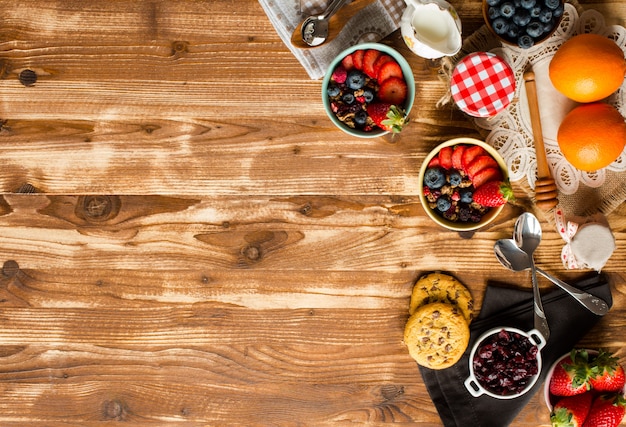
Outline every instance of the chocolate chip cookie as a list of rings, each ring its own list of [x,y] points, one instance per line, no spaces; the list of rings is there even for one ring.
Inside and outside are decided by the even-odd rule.
[[[441,302],[435,302],[420,306],[408,320],[404,332],[404,341],[408,348],[410,354],[418,364],[431,369],[445,369],[456,363],[463,355],[468,345],[470,333],[468,323],[463,314],[458,307],[452,304]]]
[[[442,273],[434,272],[423,275],[419,278],[413,288],[409,309],[409,314],[413,314],[420,307],[426,304],[437,302],[442,302],[451,304],[457,307],[463,314],[469,324],[473,317],[473,307],[474,303],[471,293],[462,283],[452,276]]]

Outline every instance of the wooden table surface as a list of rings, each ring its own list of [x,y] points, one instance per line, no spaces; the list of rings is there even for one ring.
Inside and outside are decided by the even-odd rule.
[[[0,335],[0,425],[122,425],[314,425],[382,423],[427,426],[442,425],[416,367],[401,340],[412,286],[421,273],[435,270],[450,271],[470,287],[479,310],[487,281],[496,280],[529,289],[529,274],[504,271],[493,255],[494,240],[511,235],[514,221],[524,208],[509,205],[495,223],[467,239],[434,225],[419,206],[416,177],[424,156],[437,144],[453,137],[478,136],[470,120],[452,108],[434,105],[446,90],[431,64],[408,51],[396,32],[384,41],[403,52],[414,70],[418,91],[410,125],[398,141],[352,138],[335,128],[325,114],[320,97],[320,81],[312,81],[279,38],[256,0],[108,1],[2,0],[0,10]],[[608,216],[619,247],[604,269],[612,284],[614,307],[579,344],[612,349],[626,364],[626,205]],[[536,254],[537,264],[569,281],[587,275],[590,271],[566,271],[558,258],[564,241],[544,219],[544,239]],[[547,426],[549,417],[541,396],[536,395],[515,421],[514,426]],[[480,0],[453,1],[468,35],[482,25]],[[615,23],[625,25],[626,4],[620,0],[580,1],[584,7],[597,9]],[[554,286],[540,278],[542,291]]]

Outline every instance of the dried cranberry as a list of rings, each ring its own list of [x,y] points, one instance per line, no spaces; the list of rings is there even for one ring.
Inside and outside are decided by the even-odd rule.
[[[538,350],[537,346],[533,345],[528,338],[518,333],[504,330],[491,335],[480,343],[472,361],[474,373],[479,383],[487,390],[495,394],[504,396],[522,392],[538,372],[537,356]]]

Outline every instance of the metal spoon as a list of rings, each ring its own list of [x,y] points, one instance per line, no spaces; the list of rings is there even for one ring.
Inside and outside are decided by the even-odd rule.
[[[514,240],[510,239],[499,239],[494,246],[494,251],[497,259],[503,266],[513,271],[522,271],[530,268],[530,262],[527,254],[518,247]],[[536,266],[536,271],[543,276],[561,288],[573,297],[577,301],[591,312],[599,316],[605,315],[610,310],[607,304],[604,300],[586,292],[580,290],[566,283],[544,271],[540,268]]]
[[[542,234],[541,226],[538,220],[532,213],[526,212],[521,215],[517,220],[514,227],[514,240],[518,247],[528,255],[528,259],[531,272],[531,277],[533,289],[534,323],[534,327],[539,330],[547,341],[550,335],[550,331],[543,307],[537,279],[533,256],[535,249],[540,245]]]
[[[332,0],[325,11],[321,15],[308,17],[303,21],[301,29],[302,40],[309,46],[318,46],[325,42],[328,36],[328,21],[332,15],[333,15],[349,0]]]

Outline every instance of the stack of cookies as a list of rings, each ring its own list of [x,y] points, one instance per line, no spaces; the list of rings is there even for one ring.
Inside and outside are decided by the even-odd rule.
[[[470,336],[469,325],[473,316],[473,300],[470,292],[464,285],[455,278],[446,274],[436,272],[426,274],[419,278],[414,286],[411,297],[409,311],[410,316],[405,327],[404,336],[404,341],[408,348],[410,354],[418,364],[431,369],[445,369],[455,364],[463,355],[468,345]]]

